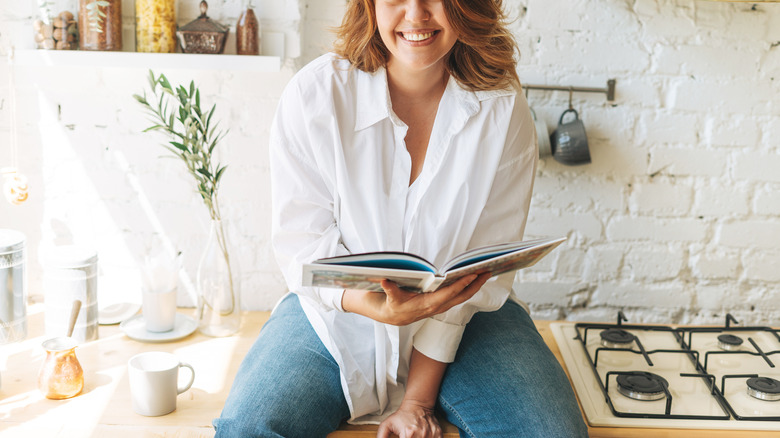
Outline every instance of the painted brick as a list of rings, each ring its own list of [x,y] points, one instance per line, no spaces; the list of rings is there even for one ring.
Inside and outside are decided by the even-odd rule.
[[[749,253],[743,258],[743,262],[745,271],[745,277],[751,281],[780,282],[780,252],[777,251],[777,245],[767,250],[760,250]]]
[[[657,216],[678,216],[683,215],[689,211],[692,203],[693,195],[693,189],[682,184],[675,184],[660,182],[634,184],[633,191],[629,197],[629,211],[643,213],[651,213]]]
[[[717,76],[730,77],[741,75],[753,75],[758,67],[759,59],[759,52],[743,50],[727,47],[699,46],[680,46],[670,47],[660,47],[658,54],[657,71],[662,74],[693,75],[697,77]],[[723,62],[723,59],[729,59],[731,62]]]
[[[746,153],[737,155],[734,167],[734,178],[752,181],[775,182],[780,182],[780,151],[771,154],[753,153]]]
[[[768,15],[757,6],[754,10],[753,5],[745,4],[738,4],[734,6],[738,12],[729,20],[729,24],[726,28],[727,35],[739,35],[741,39],[750,39],[757,40],[762,39],[766,36],[768,23]]]
[[[621,210],[625,207],[622,192],[624,187],[603,181],[577,181],[565,179],[544,173],[535,180],[535,191],[534,206],[541,206],[569,211],[586,210],[594,208],[599,211],[610,210]]]
[[[718,116],[714,116],[706,120],[704,131],[704,139],[709,145],[718,146],[745,146],[753,148],[759,143],[760,135],[758,125],[755,118],[744,116],[722,117]]]
[[[756,214],[763,215],[769,215],[780,216],[780,192],[776,189],[771,190],[763,189],[757,192],[753,204],[753,210]]]
[[[732,253],[717,252],[715,253],[708,253],[698,254],[692,257],[691,261],[693,273],[695,277],[709,280],[720,279],[737,278],[739,271],[740,264],[739,255]]]
[[[777,242],[780,242],[780,223],[775,220],[770,221],[756,220],[747,220],[743,221],[723,224],[720,228],[717,241],[719,244],[739,248],[749,248],[772,249],[777,248]]]
[[[580,278],[582,275],[586,253],[585,249],[577,248],[569,248],[559,254],[557,265],[556,276],[563,278]]]
[[[675,113],[668,111],[649,111],[643,112],[638,127],[638,136],[644,139],[644,142],[652,145],[672,143],[697,143],[700,128],[698,125],[698,116],[692,115]]]
[[[532,210],[527,224],[526,233],[533,235],[566,235],[570,233],[579,238],[594,240],[601,238],[602,234],[602,225],[600,220],[593,214],[575,214],[567,212],[558,212],[554,210],[545,210],[538,209]]]
[[[681,293],[680,287],[676,285],[653,285],[629,284],[612,283],[610,284],[601,284],[596,287],[591,299],[591,305],[597,305],[618,307],[641,308],[685,308],[691,304],[691,297],[686,293]]]
[[[680,78],[671,83],[667,93],[667,99],[672,108],[689,111],[699,111],[703,108],[707,108],[711,112],[732,114],[737,113],[751,114],[772,112],[771,97],[775,95],[771,81],[746,80],[724,82],[715,80],[687,79]]]
[[[724,151],[710,150],[703,154],[701,146],[692,147],[652,147],[650,154],[650,161],[649,168],[651,173],[657,172],[661,175],[720,177],[725,176],[727,171],[728,153]]]
[[[578,283],[562,283],[540,282],[523,282],[521,283],[514,283],[513,288],[520,299],[526,302],[530,305],[552,304],[566,307],[569,302],[569,296],[578,290],[582,289],[583,285]]]
[[[624,250],[610,246],[592,247],[588,249],[585,260],[585,265],[583,275],[584,281],[592,282],[614,280],[618,277],[624,254]]]
[[[720,218],[746,215],[749,211],[749,202],[745,195],[750,192],[740,185],[727,187],[721,186],[709,185],[698,189],[695,193],[695,202],[692,211],[693,215],[710,216],[715,216]]]
[[[675,241],[690,242],[700,242],[706,238],[708,227],[705,223],[694,219],[657,219],[649,217],[619,217],[609,221],[606,230],[607,238],[613,240],[630,240],[671,242]]]
[[[694,290],[696,305],[697,308],[708,310],[737,309],[747,306],[744,294],[738,286],[726,284],[720,285],[694,285]]]
[[[624,278],[630,278],[634,280],[647,281],[652,281],[669,280],[675,278],[679,275],[683,265],[683,254],[679,251],[673,251],[663,248],[656,248],[654,249],[635,249],[627,253],[623,264]]]

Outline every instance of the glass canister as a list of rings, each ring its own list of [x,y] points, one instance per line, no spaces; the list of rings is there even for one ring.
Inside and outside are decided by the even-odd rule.
[[[84,50],[107,51],[122,51],[122,11],[121,0],[79,0],[78,20],[79,38],[79,49]]]
[[[96,252],[85,247],[73,245],[54,247],[44,259],[44,276],[43,280],[45,311],[45,330],[48,337],[66,336],[71,309],[75,300],[81,300],[82,306],[72,336],[78,343],[98,339],[98,315],[97,286],[98,256]]]
[[[136,38],[136,52],[172,53],[176,51],[177,40],[176,33],[176,0],[135,0]]]
[[[27,332],[26,307],[25,248],[25,235],[18,231],[7,229],[0,229],[0,344],[5,344],[25,339]]]
[[[78,29],[75,14],[77,12],[76,5],[76,0],[37,0],[37,16],[33,24],[35,45],[37,49],[58,50],[69,50],[78,48]]]

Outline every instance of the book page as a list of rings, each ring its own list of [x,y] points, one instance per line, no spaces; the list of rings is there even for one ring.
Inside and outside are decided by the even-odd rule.
[[[383,270],[376,268],[357,266],[340,265],[331,267],[327,265],[311,264],[303,266],[303,286],[321,287],[364,290],[382,292],[381,281],[387,279],[396,282],[402,288],[413,291],[422,291],[423,287],[433,275],[428,272],[401,270],[394,269],[388,270]]]

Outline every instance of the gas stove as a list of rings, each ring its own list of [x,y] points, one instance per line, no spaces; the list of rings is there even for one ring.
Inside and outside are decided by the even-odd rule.
[[[718,327],[681,327],[627,324],[621,311],[615,324],[599,323],[551,323],[550,326],[589,424],[593,426],[624,427],[754,430],[780,431],[780,370],[776,365],[780,365],[780,331],[767,327],[740,326],[732,315],[727,315],[725,325]]]

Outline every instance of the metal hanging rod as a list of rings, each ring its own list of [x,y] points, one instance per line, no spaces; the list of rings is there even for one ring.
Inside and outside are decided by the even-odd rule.
[[[607,82],[607,87],[605,88],[582,87],[543,85],[523,85],[523,88],[527,90],[538,90],[561,91],[569,91],[571,97],[571,92],[587,92],[606,93],[608,102],[614,101],[616,79],[609,79]]]

